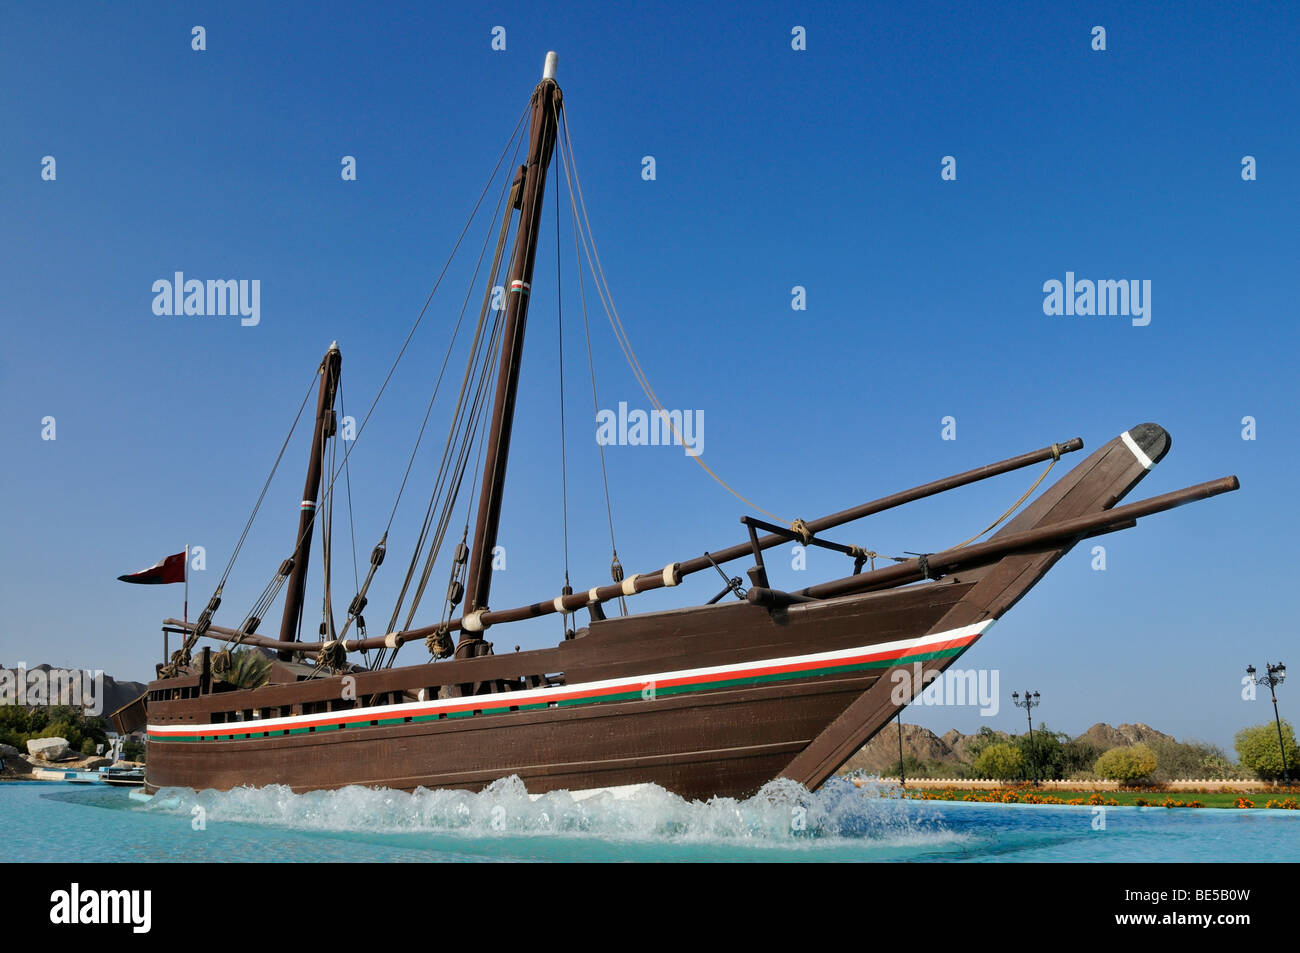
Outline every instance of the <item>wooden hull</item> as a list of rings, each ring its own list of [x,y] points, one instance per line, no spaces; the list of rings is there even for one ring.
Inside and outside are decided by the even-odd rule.
[[[208,692],[199,678],[158,680],[150,686],[147,791],[176,786],[199,789],[284,784],[298,792],[352,786],[479,789],[499,778],[518,774],[530,791],[579,790],[651,782],[688,798],[751,795],[769,780],[783,776],[815,788],[924,687],[899,677],[914,670],[941,673],[1078,541],[1072,538],[1046,548],[1014,553],[933,581],[773,609],[737,602],[598,621],[555,648],[361,673],[348,680],[338,677],[274,684],[250,691]],[[1013,532],[1113,507],[1168,449],[1168,434],[1153,425],[1142,425],[1098,450],[1053,486],[1003,530]]]
[[[299,791],[359,784],[404,789],[443,787],[478,789],[498,778],[518,774],[530,791],[576,790],[651,782],[688,797],[750,794],[775,776],[900,657],[931,657],[931,645],[918,640],[971,585],[964,581],[852,598],[775,615],[763,609],[740,603],[604,621],[564,646],[566,685],[531,691],[475,694],[436,701],[344,709],[315,716],[225,723],[203,730],[200,741],[167,737],[161,723],[150,727],[148,787],[226,788],[284,783]],[[395,670],[413,687],[453,667],[509,660],[526,672],[534,652]],[[151,703],[151,713],[162,718],[195,706],[192,701]],[[304,683],[339,697],[341,678]],[[210,706],[238,704],[231,693],[196,699]],[[973,641],[974,635],[942,643],[954,657]],[[554,696],[559,700],[529,710],[528,702]],[[317,730],[286,734],[309,720]],[[514,711],[488,707],[513,702]],[[229,735],[252,729],[251,737]]]

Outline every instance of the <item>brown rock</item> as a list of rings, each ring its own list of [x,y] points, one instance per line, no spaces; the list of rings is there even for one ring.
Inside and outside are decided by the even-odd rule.
[[[1085,732],[1073,739],[1077,741],[1085,741],[1102,751],[1109,750],[1113,748],[1127,746],[1132,743],[1127,737],[1108,724],[1104,723],[1096,723]]]
[[[888,725],[849,759],[841,769],[841,773],[860,770],[868,774],[878,774],[896,768],[899,757],[899,730],[896,722]],[[941,739],[927,729],[917,725],[902,724],[902,741],[904,757],[914,757],[921,761],[952,760],[953,750]]]
[[[955,759],[964,764],[971,764],[974,760],[974,755],[970,748],[981,736],[977,733],[969,735],[962,735],[951,744]],[[1005,732],[994,730],[993,734],[997,742],[1011,742],[1012,736]]]
[[[1148,743],[1153,740],[1176,741],[1172,736],[1159,731],[1141,722],[1130,724],[1122,724],[1116,729],[1117,733],[1127,739],[1129,744]]]

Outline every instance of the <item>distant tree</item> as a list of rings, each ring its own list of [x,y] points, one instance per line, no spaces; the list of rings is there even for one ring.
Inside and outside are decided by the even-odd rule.
[[[122,759],[127,761],[144,762],[146,758],[147,746],[141,742],[133,739],[128,739],[123,743],[122,755]]]
[[[1241,766],[1262,779],[1273,780],[1283,777],[1283,761],[1276,723],[1267,723],[1244,728],[1235,735],[1234,744]],[[1286,762],[1292,778],[1300,777],[1300,770],[1297,766],[1300,761],[1300,750],[1297,746],[1293,727],[1288,721],[1281,721],[1282,742],[1286,747],[1287,755]]]
[[[29,739],[59,737],[65,739],[74,750],[80,751],[88,739],[94,744],[105,743],[107,738],[105,724],[101,718],[87,715],[79,709],[67,706],[34,707],[0,706],[0,742],[23,749]]]
[[[1085,739],[1065,740],[1061,747],[1062,773],[1065,778],[1082,773],[1091,773],[1098,758],[1103,752],[1098,746]]]
[[[1026,776],[1047,779],[1058,779],[1065,776],[1066,761],[1063,744],[1069,737],[1061,733],[1054,732],[1045,726],[1034,731],[1032,737],[1027,733],[1017,736],[1015,742],[1022,752],[1026,766]]]
[[[1221,748],[1208,743],[1195,741],[1180,742],[1173,739],[1158,739],[1151,740],[1149,745],[1156,754],[1159,766],[1152,778],[1157,781],[1210,778],[1219,779],[1233,777],[1237,772]]]
[[[1104,778],[1130,784],[1148,780],[1155,771],[1158,763],[1156,755],[1149,746],[1140,743],[1130,746],[1111,749],[1100,756],[1095,765],[1095,772]]]
[[[1221,749],[1217,749],[1218,753],[1207,755],[1204,760],[1206,778],[1223,779],[1230,779],[1242,777],[1243,771],[1231,762]]]
[[[1003,743],[1005,739],[988,726],[982,726],[967,744],[967,751],[974,762],[979,756],[991,744]]]
[[[913,755],[908,754],[903,757],[902,766],[906,777],[921,777],[925,775],[926,764]],[[886,776],[899,777],[900,765],[899,761],[894,761],[884,772]]]
[[[1021,778],[1026,770],[1025,758],[1021,748],[1012,743],[996,742],[983,747],[974,763],[974,772],[979,775],[1005,781]]]

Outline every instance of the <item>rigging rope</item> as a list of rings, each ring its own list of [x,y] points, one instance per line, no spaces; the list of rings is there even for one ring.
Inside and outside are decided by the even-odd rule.
[[[556,197],[555,201],[557,304],[558,369],[559,385],[561,470],[562,484],[562,517],[564,564],[564,583],[562,589],[563,594],[570,594],[572,590],[570,581],[569,540],[567,502],[567,472],[566,421],[564,383],[564,363],[562,293],[561,239],[558,167],[553,165],[552,170]],[[562,629],[567,635],[568,613],[563,613],[561,617]]]
[[[447,482],[453,447],[462,446],[473,422],[473,410],[468,417],[465,413],[465,397],[477,363],[482,361],[485,367],[490,360],[500,323],[500,312],[494,312],[486,351],[482,349],[483,335],[495,283],[499,276],[511,216],[508,208],[502,220],[501,230],[473,341],[440,465],[411,561],[389,623],[389,631],[395,631],[396,623],[433,521],[433,515]],[[465,454],[463,449],[457,449],[455,489],[445,500],[425,568],[412,602],[406,624],[408,628],[425,590],[434,562],[441,548],[450,515],[463,480]],[[489,228],[461,310],[462,320],[484,259],[491,233]],[[473,394],[472,407],[477,408],[483,392],[483,378],[481,374]],[[499,211],[505,198],[514,188],[509,179],[497,206]],[[382,664],[387,651],[381,651],[375,662],[376,667]]]
[[[596,283],[597,291],[623,353],[648,400],[680,442],[682,438],[654,391],[633,349],[613,302],[594,241],[573,153],[571,139],[567,124],[567,112],[561,108],[565,140],[568,147],[569,161],[572,165],[572,179],[569,184],[571,203],[575,194],[581,211],[584,228],[583,248]],[[692,458],[724,489],[753,509],[785,525],[793,525],[791,521],[782,518],[759,506],[741,494],[704,462],[701,454],[691,454]],[[569,165],[566,163],[566,178],[569,174]]]
[[[1021,506],[1042,482],[1061,458],[1061,450],[1059,444],[1052,443],[1052,459],[1044,470],[1033,483],[1007,510],[984,529],[960,543],[950,548],[955,549],[963,548],[997,526],[1006,519],[1017,509]]]
[[[510,136],[434,284],[356,432],[352,444],[344,454],[343,468],[346,468],[350,456],[398,366],[462,243],[516,138],[528,113],[528,105],[525,105]],[[203,633],[220,603],[220,595],[251,527],[303,411],[310,397],[313,388],[309,387],[289,432],[227,564],[213,596],[201,614],[191,634],[176,655],[187,654],[194,642]],[[333,471],[326,492],[331,492],[339,473]],[[313,386],[322,368],[318,368],[312,379]],[[297,552],[306,531],[293,550]],[[313,513],[312,523],[317,514]]]
[[[569,188],[570,205],[574,234],[576,271],[578,279],[590,378],[592,387],[593,413],[598,418],[600,412],[598,398],[585,286],[581,264],[582,258],[579,242],[581,228],[573,198],[573,190],[569,167],[571,159],[565,155],[564,140],[557,143]],[[619,565],[604,445],[597,440],[612,555],[611,568]],[[626,600],[620,595],[619,601],[622,611],[626,615]],[[557,194],[557,207],[559,199]]]
[[[322,371],[319,367],[312,376],[309,386],[288,433],[275,460],[272,468],[257,499],[216,588],[216,592],[220,593],[233,567],[235,561],[244,543],[298,423],[315,387],[317,378]]]
[[[359,576],[356,555],[356,545],[351,486],[350,485],[350,470],[346,458],[344,462],[345,481],[352,552],[352,558],[354,573],[354,587],[359,588]],[[341,379],[338,387],[341,418],[345,423],[347,419],[342,390],[342,384]]]

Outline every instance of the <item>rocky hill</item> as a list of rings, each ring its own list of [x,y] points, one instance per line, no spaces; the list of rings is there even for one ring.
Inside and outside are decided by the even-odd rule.
[[[1122,724],[1116,728],[1104,723],[1096,723],[1076,739],[1087,741],[1103,750],[1140,743],[1148,743],[1154,740],[1175,741],[1173,737],[1157,730],[1143,723]]]
[[[102,708],[101,714],[105,717],[136,698],[146,690],[146,683],[131,681],[118,681],[106,673],[103,677]],[[81,699],[74,699],[70,697],[58,697],[48,700],[49,705],[74,705],[81,708]],[[28,673],[39,671],[47,676],[52,667],[46,663],[34,666],[29,666],[24,670]],[[10,671],[18,671],[11,668]]]
[[[940,737],[924,727],[904,723],[902,727],[902,747],[904,757],[924,762],[950,763],[955,766],[969,766],[974,759],[970,751],[971,743],[979,736],[952,729]],[[899,732],[897,723],[890,723],[869,742],[857,751],[841,769],[840,773],[860,770],[868,774],[879,773],[895,770],[899,759]],[[1173,737],[1143,723],[1125,724],[1115,727],[1105,723],[1098,723],[1073,739],[1089,742],[1101,751],[1159,739],[1173,741]],[[1011,740],[1011,735],[996,730],[995,735],[1001,741]]]

